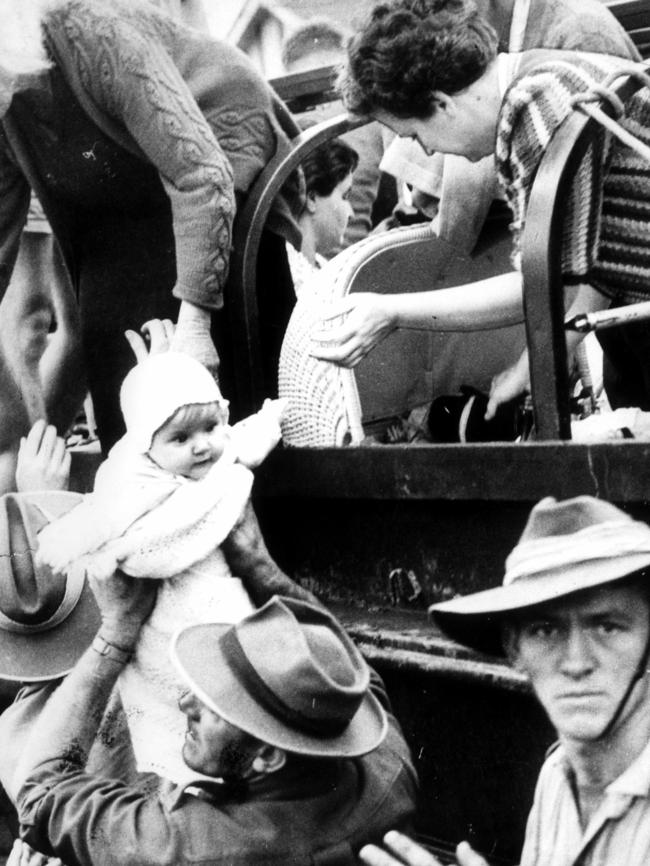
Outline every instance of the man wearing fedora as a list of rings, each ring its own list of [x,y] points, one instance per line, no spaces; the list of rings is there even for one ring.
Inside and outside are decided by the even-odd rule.
[[[3,664],[2,641],[6,633],[23,638],[29,620],[49,624],[48,659],[32,659],[32,681],[46,668],[58,676],[70,670],[33,719],[17,765],[0,753],[0,778],[17,806],[22,838],[32,849],[71,865],[204,863],[209,864],[354,864],[358,850],[396,825],[408,830],[414,808],[416,780],[408,748],[396,721],[389,713],[383,686],[336,619],[315,600],[274,596],[237,625],[208,624],[189,627],[176,634],[169,651],[188,689],[179,702],[187,718],[187,731],[179,749],[196,778],[183,788],[162,783],[154,791],[88,770],[87,759],[116,681],[154,604],[156,583],[114,575],[111,580],[91,583],[98,609],[91,616],[93,634],[69,632],[60,644],[55,637],[78,603],[93,595],[84,588],[60,587],[55,594],[33,558],[33,520],[42,521],[18,494],[9,506],[7,546],[17,541],[25,560],[21,576],[9,575],[11,601],[0,616],[0,676]],[[283,584],[278,574],[270,577],[266,588]],[[255,540],[255,527],[249,524],[241,530]],[[0,520],[7,502],[0,501]]]
[[[432,606],[430,614],[445,634],[479,651],[507,655],[512,665],[525,674],[558,734],[558,745],[550,751],[541,771],[525,837],[521,866],[645,866],[650,863],[650,678],[648,668],[650,649],[650,528],[610,504],[586,495],[561,502],[547,497],[533,509],[520,540],[508,558],[503,586]],[[361,860],[370,866],[436,866],[437,861],[404,834],[391,832],[384,838],[385,849],[373,845],[362,849]],[[485,866],[485,861],[464,842],[456,849],[459,866]]]

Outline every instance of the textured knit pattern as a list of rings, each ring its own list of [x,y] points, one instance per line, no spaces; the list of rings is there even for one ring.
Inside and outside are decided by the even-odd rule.
[[[279,379],[280,396],[288,399],[289,405],[282,422],[282,434],[285,444],[300,446],[340,446],[360,443],[364,437],[362,422],[362,409],[355,371],[315,358],[312,354],[315,346],[312,334],[322,328],[339,326],[339,318],[324,322],[323,318],[329,311],[331,302],[347,297],[361,268],[377,254],[418,241],[429,242],[431,237],[430,226],[426,224],[422,226],[404,227],[369,237],[349,247],[317,271],[303,284],[284,338],[280,360]]]
[[[650,165],[629,148],[602,131],[591,143],[578,169],[566,206],[563,230],[562,270],[566,284],[589,283],[620,304],[647,298],[650,293]],[[577,57],[545,63],[518,78],[507,91],[500,117],[496,151],[498,173],[513,212],[512,228],[515,238],[515,266],[520,267],[520,244],[531,188],[542,157],[555,131],[573,110],[574,97],[591,89],[628,62],[605,56],[582,55]],[[629,102],[620,124],[646,143],[650,142],[650,93],[643,87]]]
[[[89,119],[118,146],[156,167],[172,206],[177,276],[175,296],[213,309],[222,305],[222,291],[227,274],[235,205],[234,192],[245,193],[277,150],[287,149],[298,128],[277,114],[272,92],[248,58],[236,48],[184,27],[143,0],[60,0],[46,14],[43,25],[47,46],[72,93]],[[36,189],[61,244],[74,246],[75,238],[70,216],[54,189],[47,195],[57,169],[41,177],[30,153],[31,130],[12,127],[11,142],[0,134],[0,265],[0,278],[4,283],[10,275],[29,194],[27,182]],[[295,176],[278,198],[269,219],[275,230],[298,243],[298,233],[289,208],[297,208],[298,193]],[[20,76],[14,88],[39,92],[47,99],[47,77]],[[7,110],[2,98],[4,81],[0,75],[0,109]]]

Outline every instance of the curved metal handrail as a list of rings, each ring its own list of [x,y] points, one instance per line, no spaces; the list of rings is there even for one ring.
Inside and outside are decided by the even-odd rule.
[[[562,228],[567,193],[591,139],[601,128],[599,123],[576,110],[557,129],[542,159],[531,190],[522,240],[522,271],[527,339],[529,350],[531,387],[537,439],[571,439],[569,400],[569,385],[564,324],[564,301],[561,268]],[[625,104],[642,85],[638,79],[626,79],[613,90]],[[610,102],[603,100],[601,107],[608,115],[614,115]]]

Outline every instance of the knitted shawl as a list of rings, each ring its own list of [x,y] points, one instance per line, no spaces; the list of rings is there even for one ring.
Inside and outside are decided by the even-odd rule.
[[[563,227],[562,272],[566,284],[588,283],[618,303],[632,303],[650,296],[650,165],[634,152],[603,131],[593,138],[577,171],[567,200]],[[602,55],[575,54],[545,62],[524,73],[512,83],[505,96],[499,120],[496,149],[497,170],[513,214],[512,228],[515,240],[514,264],[520,270],[520,244],[532,184],[544,153],[555,131],[573,110],[573,96],[591,89],[616,70],[629,66],[629,61]],[[646,143],[650,143],[650,93],[643,87],[628,103],[625,115],[618,120],[623,126]]]

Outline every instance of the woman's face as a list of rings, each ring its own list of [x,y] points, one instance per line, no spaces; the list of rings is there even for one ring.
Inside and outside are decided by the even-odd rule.
[[[349,199],[352,181],[351,173],[338,183],[330,195],[321,197],[317,194],[310,194],[311,212],[314,227],[315,251],[326,258],[330,257],[339,250],[343,241],[343,236],[349,220],[353,212]]]
[[[427,155],[438,153],[459,155],[475,162],[494,152],[497,116],[464,98],[450,97],[441,94],[435,112],[427,118],[399,118],[386,111],[379,109],[373,113],[374,118],[401,137],[417,140]]]

